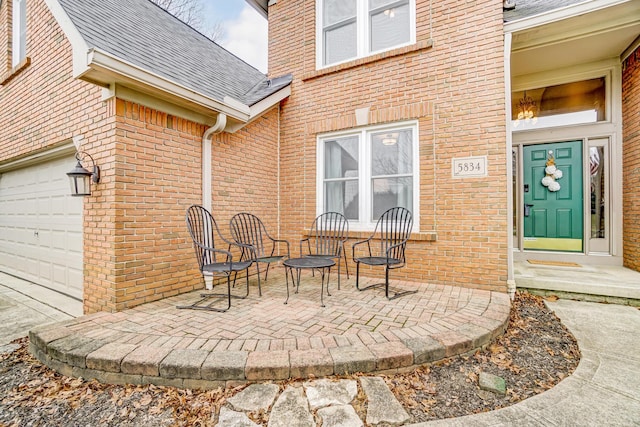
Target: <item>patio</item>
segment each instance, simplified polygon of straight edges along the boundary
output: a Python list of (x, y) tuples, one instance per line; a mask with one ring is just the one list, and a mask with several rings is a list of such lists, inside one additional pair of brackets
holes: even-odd
[[(389, 301), (385, 298), (383, 289), (360, 292), (355, 289), (355, 280), (343, 275), (341, 290), (337, 289), (335, 271), (331, 276), (330, 287), (331, 295), (324, 298), (325, 308), (320, 307), (320, 278), (303, 271), (299, 294), (292, 293), (287, 306), (285, 280), (282, 266), (270, 273), (269, 280), (262, 285), (263, 297), (258, 297), (256, 277), (250, 280), (250, 295), (244, 300), (234, 299), (227, 313), (177, 309), (176, 305), (187, 305), (199, 298), (200, 291), (190, 293), (139, 306), (119, 313), (98, 313), (30, 330), (30, 351), (41, 361), (62, 374), (113, 383), (168, 385), (189, 388), (217, 388), (253, 381), (316, 377), (359, 372), (391, 372), (465, 353), (488, 343), (503, 331), (508, 322), (510, 302), (506, 294), (481, 290), (392, 280), (393, 286), (419, 291), (415, 294)], [(242, 293), (245, 284), (243, 279), (236, 286), (235, 293)], [(374, 283), (374, 279), (364, 279), (363, 284)]]

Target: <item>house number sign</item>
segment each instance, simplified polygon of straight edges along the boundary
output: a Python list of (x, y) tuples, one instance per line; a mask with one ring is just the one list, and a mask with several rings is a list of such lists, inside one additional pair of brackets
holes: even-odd
[(452, 159), (452, 177), (455, 178), (480, 177), (487, 177), (487, 156), (477, 156), (475, 157), (456, 158)]

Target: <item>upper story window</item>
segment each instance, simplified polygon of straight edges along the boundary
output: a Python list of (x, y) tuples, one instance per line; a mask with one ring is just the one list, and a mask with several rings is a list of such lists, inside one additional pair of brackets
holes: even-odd
[(375, 53), (410, 44), (415, 42), (415, 0), (318, 0), (318, 68), (323, 67), (370, 55)]
[(514, 130), (537, 129), (558, 126), (594, 123), (607, 120), (606, 109), (606, 77), (592, 79), (573, 82), (522, 91), (512, 92), (512, 125)]
[(333, 211), (341, 213), (349, 220), (352, 229), (373, 229), (377, 220), (382, 213), (391, 207), (400, 206), (407, 208), (417, 217), (419, 168), (418, 159), (417, 124), (412, 122), (390, 126), (365, 128), (337, 134), (318, 137), (318, 176), (317, 199), (318, 213)]
[(20, 62), (26, 58), (26, 0), (13, 0), (12, 29), (12, 67), (17, 66)]

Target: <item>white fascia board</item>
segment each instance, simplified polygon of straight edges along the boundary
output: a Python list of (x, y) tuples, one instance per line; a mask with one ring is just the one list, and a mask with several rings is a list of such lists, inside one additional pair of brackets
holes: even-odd
[(73, 77), (78, 78), (89, 71), (90, 69), (87, 64), (86, 58), (87, 60), (86, 54), (89, 48), (84, 39), (71, 20), (57, 0), (44, 0), (47, 6), (72, 46), (73, 70)]
[(543, 25), (559, 21), (606, 8), (630, 2), (636, 0), (595, 0), (559, 8), (529, 17), (505, 23), (503, 32), (508, 33), (516, 32), (533, 28)]
[(280, 101), (290, 96), (291, 92), (290, 86), (287, 86), (250, 107), (251, 113), (248, 121), (244, 123), (236, 123), (232, 122), (228, 123), (224, 130), (229, 133), (234, 133), (241, 129), (256, 119), (262, 116), (266, 112), (273, 108), (277, 107)]
[[(249, 107), (237, 101), (231, 102), (232, 98), (225, 96), (225, 104), (217, 101), (153, 73), (149, 72), (98, 49), (92, 48), (87, 55), (87, 64), (90, 68), (98, 70), (105, 70), (117, 74), (151, 88), (188, 101), (209, 109), (226, 114), (238, 120), (246, 122), (249, 118), (250, 111)], [(232, 105), (227, 104), (227, 99)]]
[(267, 97), (255, 104), (250, 107), (250, 121), (260, 116), (283, 100), (291, 95), (291, 84), (285, 87)]

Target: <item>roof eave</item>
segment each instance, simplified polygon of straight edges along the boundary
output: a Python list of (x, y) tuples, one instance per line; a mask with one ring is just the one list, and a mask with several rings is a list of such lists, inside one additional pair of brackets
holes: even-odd
[(72, 46), (73, 70), (72, 74), (74, 78), (78, 78), (88, 71), (89, 71), (86, 61), (86, 52), (90, 49), (82, 36), (60, 4), (57, 0), (45, 0), (46, 4)]
[(552, 10), (535, 15), (504, 23), (504, 32), (509, 33), (516, 32), (533, 28), (579, 15), (599, 10), (605, 8), (634, 1), (635, 0), (595, 0), (587, 2), (580, 3)]
[[(230, 97), (226, 96), (223, 103), (171, 81), (168, 79), (143, 69), (120, 59), (115, 56), (94, 48), (87, 53), (87, 67), (99, 73), (86, 73), (81, 78), (95, 82), (102, 74), (115, 76), (135, 86), (139, 90), (165, 98), (177, 99), (216, 112), (220, 112), (240, 121), (248, 121), (250, 112), (249, 107)], [(108, 78), (104, 83), (108, 84), (112, 81)]]
[(250, 120), (260, 116), (266, 111), (278, 104), (278, 103), (291, 95), (291, 86), (287, 85), (281, 89), (256, 103), (250, 107)]
[(267, 18), (268, 16), (268, 8), (269, 0), (247, 0), (245, 1), (263, 16), (263, 17)]
[(202, 114), (215, 116), (219, 113), (223, 113), (237, 121), (246, 123), (250, 116), (250, 107), (230, 97), (226, 96), (222, 102), (178, 84), (168, 79), (143, 69), (96, 48), (90, 48), (61, 5), (58, 0), (45, 0), (46, 4), (72, 46), (73, 70), (73, 77), (105, 87), (118, 83), (187, 108), (191, 108)]

